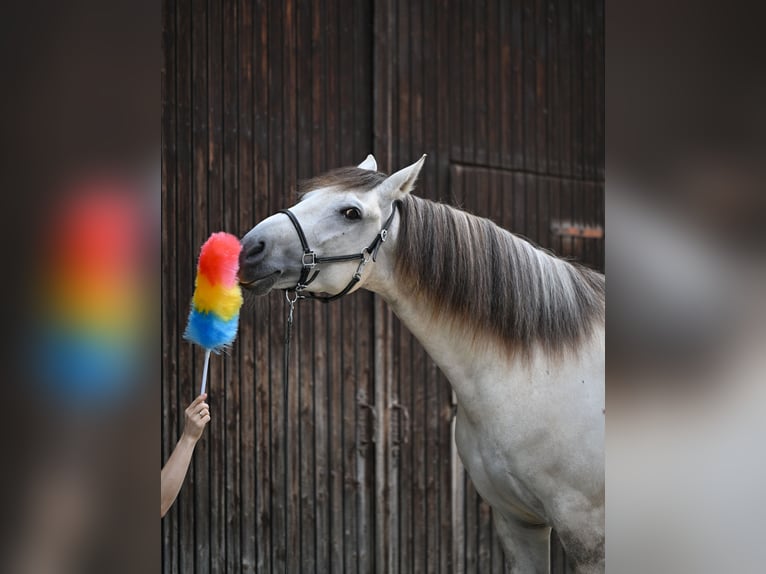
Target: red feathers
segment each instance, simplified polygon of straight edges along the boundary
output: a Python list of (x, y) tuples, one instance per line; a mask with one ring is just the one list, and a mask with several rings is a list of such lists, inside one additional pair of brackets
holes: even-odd
[(237, 277), (239, 262), (239, 255), (241, 248), (239, 240), (233, 235), (223, 232), (219, 232), (211, 235), (202, 247), (199, 259), (198, 270), (213, 286), (219, 284), (229, 287), (237, 284)]

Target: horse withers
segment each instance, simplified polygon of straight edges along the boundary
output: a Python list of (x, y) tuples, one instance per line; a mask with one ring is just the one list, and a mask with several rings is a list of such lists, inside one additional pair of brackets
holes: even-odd
[(426, 156), (390, 176), (379, 172), (374, 158), (370, 155), (361, 165), (334, 170), (307, 182), (299, 203), (262, 221), (242, 238), (240, 281), (244, 288), (262, 296), (274, 289), (293, 291), (295, 296), (332, 299), (363, 288), (379, 294), (424, 347), (451, 383), (458, 401), (455, 437), (459, 454), (479, 494), (492, 506), (497, 530), (513, 573), (548, 572), (550, 530), (555, 527), (570, 559), (579, 573), (601, 572), (604, 568), (604, 347), (605, 279), (601, 274), (556, 257), (484, 219), (410, 194)]

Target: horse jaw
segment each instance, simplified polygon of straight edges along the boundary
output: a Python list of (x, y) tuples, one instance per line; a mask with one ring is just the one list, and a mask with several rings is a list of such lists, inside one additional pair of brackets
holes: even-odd
[(267, 276), (247, 282), (240, 281), (240, 286), (247, 291), (256, 296), (260, 296), (268, 294), (274, 287), (281, 274), (281, 271), (275, 271)]

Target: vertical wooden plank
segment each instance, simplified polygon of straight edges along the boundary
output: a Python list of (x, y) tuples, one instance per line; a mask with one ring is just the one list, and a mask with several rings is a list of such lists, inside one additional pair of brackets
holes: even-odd
[(398, 5), (396, 30), (398, 47), (397, 60), (397, 80), (396, 89), (398, 93), (396, 115), (398, 122), (396, 151), (391, 168), (392, 173), (399, 168), (408, 157), (412, 157), (411, 141), (409, 136), (412, 125), (412, 96), (411, 63), (410, 53), (412, 49), (410, 43), (412, 37), (410, 25), (410, 8), (411, 2), (404, 0), (399, 0)]
[[(326, 341), (326, 332), (328, 316), (327, 306), (313, 305), (314, 375), (315, 468), (314, 475), (316, 488), (315, 493), (316, 515), (315, 521), (316, 571), (330, 572), (330, 489), (329, 428), (332, 423), (329, 409), (328, 366), (328, 345)], [(325, 159), (326, 137), (325, 133), (326, 83), (327, 78), (325, 29), (326, 21), (325, 4), (316, 4), (312, 10), (312, 77), (312, 173), (319, 173), (327, 167)]]
[(496, 533), (494, 522), (495, 515), (492, 512), (492, 536), (490, 552), (490, 562), (489, 571), (495, 574), (503, 574), (505, 567), (505, 559), (500, 540)]
[[(327, 353), (330, 358), (328, 362), (328, 378), (330, 401), (329, 407), (330, 447), (330, 538), (331, 542), (330, 555), (330, 567), (332, 572), (343, 572), (345, 539), (343, 507), (343, 428), (342, 391), (343, 387), (340, 352), (337, 345), (341, 338), (340, 321), (341, 305), (330, 305), (328, 309)], [(340, 165), (339, 142), (340, 144), (339, 128), (340, 124), (339, 101), (340, 92), (343, 88), (339, 83), (339, 7), (335, 2), (326, 3), (327, 15), (325, 29), (327, 44), (327, 61), (326, 158), (328, 167)]]
[[(451, 40), (449, 36), (450, 25), (449, 0), (436, 0), (433, 2), (435, 25), (435, 43), (431, 48), (433, 55), (433, 65), (437, 72), (433, 96), (437, 110), (436, 119), (436, 155), (429, 161), (433, 161), (436, 169), (435, 194), (439, 201), (451, 202), (451, 194), (449, 174), (449, 163), (450, 143), (452, 139), (450, 120), (451, 105), (448, 97), (449, 67), (450, 61), (448, 56)], [(453, 494), (451, 489), (452, 435), (451, 430), (452, 408), (452, 397), (451, 388), (441, 372), (434, 369), (438, 392), (437, 398), (440, 409), (440, 424), (437, 430), (438, 466), (436, 478), (439, 492), (438, 507), (440, 531), (439, 538), (439, 572), (454, 572), (454, 549), (452, 543), (452, 514)]]
[(474, 130), (475, 134), (473, 162), (486, 166), (488, 155), (487, 145), (488, 139), (488, 133), (487, 102), (488, 98), (487, 43), (487, 0), (478, 0), (473, 3), (474, 13), (473, 66), (474, 75), (473, 80), (475, 97), (474, 104)]
[(453, 554), (453, 560), (454, 572), (457, 574), (463, 574), (466, 570), (465, 541), (466, 532), (465, 515), (465, 471), (457, 451), (455, 444), (455, 419), (453, 418), (451, 433), (451, 447), (452, 453), (451, 462), (452, 466), (451, 481), (451, 488), (453, 495), (452, 510), (454, 551)]
[[(604, 196), (603, 183), (605, 170), (604, 93), (605, 89), (604, 76), (605, 57), (604, 50), (604, 0), (594, 0), (593, 58), (594, 76), (594, 119), (593, 127), (594, 147), (595, 177), (600, 183), (594, 195), (594, 203), (591, 207), (595, 213), (595, 220), (604, 227)], [(595, 257), (599, 268), (603, 273), (605, 266), (604, 238), (597, 241)]]
[[(242, 570), (240, 517), (242, 502), (240, 494), (240, 383), (239, 360), (242, 349), (240, 340), (233, 347), (230, 355), (222, 356), (219, 362), (223, 366), (221, 384), (216, 393), (220, 399), (219, 415), (224, 431), (220, 446), (223, 465), (213, 470), (216, 474), (223, 477), (221, 529), (225, 546), (216, 549), (219, 559), (220, 571), (229, 572)], [(222, 166), (223, 176), (221, 214), (218, 224), (215, 228), (233, 232), (237, 232), (239, 207), (238, 197), (239, 149), (239, 71), (240, 59), (238, 2), (228, 2), (223, 5), (223, 20), (221, 28), (223, 49), (221, 67), (223, 71), (222, 94)]]
[[(360, 161), (374, 148), (371, 127), (373, 119), (370, 113), (372, 100), (372, 44), (370, 40), (372, 28), (372, 6), (370, 2), (358, 2), (354, 4), (352, 26), (354, 47), (352, 51), (354, 96), (353, 109), (353, 129), (352, 164)], [(373, 440), (357, 451), (357, 471), (356, 480), (360, 489), (360, 500), (358, 510), (359, 544), (359, 572), (371, 572), (375, 563), (375, 544), (376, 462), (378, 444), (382, 439), (380, 432), (373, 436), (374, 426), (371, 419), (374, 415), (373, 408), (363, 408), (358, 413), (358, 419), (362, 424), (362, 431)], [(360, 382), (359, 395), (363, 391), (368, 400), (377, 403), (376, 390), (377, 385), (383, 383), (377, 370), (376, 355), (383, 350), (377, 345), (375, 334), (376, 310), (373, 295), (363, 290), (356, 294), (358, 309), (364, 320), (356, 322), (357, 338), (356, 367)], [(380, 460), (385, 465), (385, 458)]]
[(547, 249), (550, 245), (550, 217), (549, 194), (550, 178), (542, 177), (537, 179), (537, 188), (536, 192), (537, 200), (537, 228), (535, 233), (534, 240), (538, 245)]
[[(599, 182), (596, 186), (595, 203), (595, 217), (597, 222), (605, 229), (605, 187), (603, 182)], [(605, 238), (598, 239), (597, 267), (601, 272), (605, 272)]]
[[(582, 38), (583, 52), (581, 69), (583, 102), (582, 113), (583, 165), (583, 177), (589, 180), (595, 179), (598, 162), (595, 153), (595, 146), (594, 131), (596, 110), (595, 105), (595, 83), (594, 28), (594, 0), (587, 0), (583, 6)], [(590, 210), (589, 204), (585, 210)]]
[[(550, 207), (550, 213), (552, 218), (559, 222), (561, 221), (562, 214), (561, 205), (561, 179), (557, 178), (553, 178), (550, 183), (549, 195)], [(558, 255), (562, 254), (562, 245), (561, 236), (557, 235), (552, 235), (549, 227), (547, 233), (549, 234), (551, 243), (550, 244), (552, 250)]]
[(316, 548), (315, 571), (330, 572), (330, 516), (329, 512), (330, 502), (329, 484), (331, 471), (328, 451), (330, 418), (328, 384), (328, 346), (325, 340), (327, 320), (326, 306), (313, 305), (314, 375), (314, 422), (315, 426), (314, 477), (316, 488), (315, 494), (316, 498), (315, 530), (314, 535)]
[[(422, 38), (420, 49), (421, 54), (420, 61), (423, 79), (421, 105), (422, 120), (422, 147), (415, 153), (418, 157), (422, 151), (427, 151), (429, 155), (421, 177), (418, 193), (427, 195), (431, 200), (437, 200), (444, 195), (438, 187), (440, 182), (438, 150), (439, 146), (439, 112), (437, 91), (438, 81), (438, 65), (439, 33), (437, 29), (436, 8), (436, 0), (424, 0), (421, 17)], [(424, 457), (426, 482), (426, 521), (427, 545), (426, 572), (438, 572), (443, 570), (441, 541), (442, 537), (442, 513), (445, 502), (442, 497), (441, 489), (440, 456), (440, 432), (441, 414), (438, 401), (440, 397), (436, 366), (427, 354), (423, 352), (425, 364), (423, 382), (426, 389), (426, 440), (427, 450)]]
[(579, 179), (584, 178), (585, 165), (586, 161), (584, 156), (583, 137), (584, 133), (583, 124), (584, 107), (583, 96), (583, 8), (582, 2), (572, 2), (571, 23), (571, 41), (569, 49), (572, 55), (572, 66), (570, 80), (571, 84), (572, 108), (571, 122), (572, 128), (571, 138), (573, 168), (573, 177)]
[[(316, 385), (313, 368), (315, 352), (313, 345), (313, 310), (307, 307), (301, 314), (298, 349), (305, 351), (295, 353), (300, 362), (298, 396), (298, 432), (292, 448), (297, 449), (300, 457), (297, 473), (299, 496), (299, 522), (297, 526), (299, 537), (299, 570), (305, 572), (316, 571), (315, 524), (315, 462), (314, 395), (313, 390)], [(299, 180), (312, 176), (312, 149), (314, 145), (312, 126), (312, 59), (307, 55), (311, 53), (312, 4), (303, 0), (297, 3), (295, 15), (296, 20), (295, 51), (297, 58), (297, 135), (297, 171)]]
[[(191, 230), (190, 253), (182, 259), (187, 267), (189, 280), (186, 301), (190, 300), (193, 289), (193, 280), (195, 273), (195, 261), (201, 244), (207, 235), (208, 229), (207, 199), (208, 193), (208, 141), (210, 130), (208, 114), (209, 80), (207, 73), (207, 59), (209, 52), (207, 29), (210, 17), (204, 3), (192, 2), (191, 31), (191, 146), (192, 189), (191, 196)], [(195, 471), (193, 484), (194, 496), (190, 505), (193, 517), (194, 538), (189, 540), (194, 546), (188, 557), (190, 563), (186, 568), (195, 568), (197, 572), (210, 572), (210, 553), (211, 539), (214, 534), (210, 513), (213, 497), (209, 495), (210, 471), (209, 457), (215, 438), (210, 427), (195, 448)], [(188, 404), (198, 391), (200, 369), (202, 356), (193, 345), (184, 345), (191, 348), (190, 359), (194, 375), (188, 379), (190, 383), (182, 402)], [(211, 379), (217, 375), (212, 368), (210, 374)]]
[(501, 96), (503, 89), (501, 82), (501, 61), (500, 22), (499, 5), (501, 0), (488, 0), (486, 16), (487, 75), (487, 163), (492, 166), (497, 167), (501, 165), (501, 133), (502, 129), (501, 106)]
[(512, 107), (510, 128), (512, 133), (511, 150), (512, 160), (509, 167), (520, 169), (524, 169), (524, 152), (525, 148), (524, 131), (524, 115), (523, 54), (523, 37), (522, 33), (523, 11), (523, 0), (511, 0), (510, 27), (512, 71), (511, 75), (512, 95)]
[[(375, 441), (382, 437), (375, 435), (372, 419), (374, 415), (375, 388), (373, 384), (373, 375), (374, 361), (371, 336), (372, 322), (372, 294), (363, 291), (353, 294), (357, 300), (358, 318), (354, 324), (353, 333), (356, 349), (354, 357), (357, 383), (357, 413), (358, 443), (355, 452), (355, 483), (359, 491), (357, 513), (358, 547), (358, 572), (371, 572), (373, 563), (374, 545), (372, 540), (374, 525), (372, 510), (374, 503), (373, 493), (375, 484), (374, 477)], [(368, 406), (362, 406), (359, 401), (363, 399)]]
[[(358, 554), (359, 536), (357, 515), (360, 493), (356, 478), (357, 461), (361, 439), (358, 419), (358, 381), (355, 366), (355, 355), (356, 347), (353, 335), (356, 319), (356, 300), (347, 300), (342, 303), (341, 316), (341, 334), (338, 341), (341, 345), (341, 375), (342, 387), (341, 391), (342, 451), (343, 503), (344, 539), (344, 572), (358, 572)], [(366, 403), (367, 397), (363, 396), (362, 400)]]
[(561, 176), (571, 178), (574, 174), (572, 154), (572, 118), (573, 112), (572, 101), (573, 97), (571, 83), (572, 66), (571, 45), (571, 8), (568, 0), (560, 0), (559, 5), (558, 36), (558, 92), (561, 104), (560, 113), (557, 123), (561, 145)]
[(551, 548), (550, 552), (551, 556), (551, 574), (568, 574), (573, 571), (571, 565), (570, 565), (563, 547), (557, 534), (553, 530), (551, 537)]
[[(287, 572), (300, 570), (300, 490), (299, 486), (300, 460), (300, 445), (301, 419), (299, 413), (300, 382), (302, 353), (291, 352), (289, 359), (288, 375), (290, 382), (285, 406), (284, 445), (286, 452), (285, 471), (286, 517), (285, 562)], [(283, 4), (283, 103), (283, 156), (284, 166), (283, 201), (285, 205), (292, 205), (295, 201), (295, 192), (297, 184), (297, 148), (299, 139), (297, 135), (297, 101), (296, 4), (295, 0), (286, 0)], [(307, 316), (303, 312), (296, 316), (294, 328), (294, 340), (300, 346), (300, 337), (304, 329), (303, 324)]]
[[(406, 542), (403, 538), (402, 533), (405, 509), (402, 503), (402, 494), (406, 489), (403, 479), (403, 469), (406, 463), (404, 457), (405, 441), (399, 440), (391, 446), (391, 504), (392, 510), (390, 538), (390, 555), (389, 570), (403, 572), (403, 546)], [(390, 426), (397, 429), (400, 435), (404, 427), (405, 421), (402, 409), (409, 407), (402, 393), (401, 382), (401, 324), (394, 315), (389, 314), (390, 321), (389, 325), (391, 353), (391, 386), (390, 399), (392, 403), (400, 405), (395, 419), (391, 421)]]
[(327, 337), (328, 345), (328, 354), (331, 358), (328, 364), (328, 369), (330, 404), (330, 469), (331, 483), (330, 487), (331, 545), (330, 565), (333, 572), (344, 572), (343, 556), (346, 538), (344, 528), (343, 501), (343, 439), (342, 432), (343, 428), (342, 393), (343, 385), (340, 353), (335, 346), (341, 335), (340, 324), (340, 306), (331, 306)]
[[(377, 297), (374, 304), (375, 357), (375, 408), (379, 429), (376, 436), (375, 461), (374, 509), (375, 515), (375, 572), (388, 572), (395, 568), (398, 563), (397, 523), (398, 519), (398, 486), (397, 475), (399, 463), (398, 450), (389, 447), (390, 435), (385, 432), (389, 423), (385, 416), (394, 392), (394, 359), (396, 353), (386, 353), (386, 360), (382, 356), (382, 350), (388, 351), (391, 341), (390, 312)], [(374, 2), (373, 16), (374, 34), (372, 58), (373, 66), (372, 83), (373, 91), (373, 148), (380, 171), (391, 170), (393, 140), (394, 58), (394, 34), (393, 30), (395, 1)]]
[[(437, 59), (434, 51), (438, 49), (437, 42), (436, 20), (434, 14), (435, 0), (423, 0), (420, 15), (421, 38), (418, 63), (421, 69), (422, 85), (422, 94), (418, 99), (422, 119), (419, 144), (414, 155), (418, 157), (424, 150), (430, 154), (422, 171), (418, 193), (435, 200), (439, 199), (438, 157), (436, 153), (438, 148), (438, 99), (435, 89), (437, 85)], [(440, 517), (441, 504), (439, 486), (439, 431), (440, 415), (438, 401), (439, 396), (435, 365), (429, 356), (423, 350), (424, 364), (423, 385), (426, 391), (425, 411), (426, 415), (426, 451), (423, 458), (425, 466), (426, 494), (426, 572), (438, 572), (440, 568)]]
[(370, 0), (353, 3), (353, 20), (352, 27), (354, 47), (352, 52), (353, 86), (354, 101), (353, 110), (353, 128), (354, 132), (351, 160), (352, 164), (357, 164), (373, 151), (373, 129), (374, 115), (372, 114), (373, 76), (376, 66), (374, 61), (372, 36), (373, 30), (373, 6)]
[(562, 176), (561, 157), (560, 126), (562, 111), (562, 101), (560, 91), (559, 58), (558, 44), (559, 38), (559, 1), (549, 0), (547, 4), (547, 11), (546, 26), (548, 62), (547, 69), (547, 83), (549, 87), (548, 100), (547, 152), (548, 162), (548, 172), (558, 176)]
[(409, 441), (401, 445), (400, 490), (400, 572), (413, 572), (416, 548), (414, 526), (414, 479), (416, 455), (414, 453), (414, 420), (417, 415), (413, 399), (414, 388), (410, 375), (412, 371), (411, 344), (411, 338), (405, 327), (397, 320), (398, 333), (395, 338), (399, 345), (399, 400), (405, 407), (410, 415), (411, 432)]
[(426, 528), (428, 553), (426, 557), (426, 572), (439, 572), (440, 568), (439, 527), (440, 519), (439, 464), (440, 460), (439, 439), (439, 429), (441, 421), (438, 399), (438, 383), (435, 364), (424, 351), (425, 367), (424, 381), (427, 394), (426, 395), (425, 409), (427, 414), (426, 439), (427, 450), (425, 459), (426, 465), (425, 471), (426, 485)]
[(475, 59), (475, 41), (474, 10), (473, 2), (461, 2), (462, 15), (461, 17), (462, 25), (461, 40), (462, 44), (461, 65), (463, 72), (462, 85), (462, 96), (459, 101), (463, 107), (462, 122), (462, 144), (461, 161), (475, 163), (476, 94), (475, 76), (471, 72), (476, 64)]
[[(344, 571), (349, 572), (358, 572), (359, 527), (358, 522), (358, 509), (361, 495), (359, 486), (356, 482), (356, 474), (359, 440), (358, 409), (357, 400), (358, 381), (355, 370), (355, 360), (356, 346), (352, 336), (357, 315), (357, 297), (352, 297), (341, 300), (341, 335), (337, 341), (342, 347), (341, 353), (342, 391), (342, 449), (344, 545)], [(348, 165), (353, 163), (353, 63), (352, 54), (354, 46), (353, 39), (353, 13), (349, 7), (341, 6), (338, 11), (338, 67), (337, 72), (340, 89), (338, 102), (339, 136), (342, 143), (339, 149), (339, 165)]]
[[(203, 142), (200, 156), (207, 159), (207, 165), (200, 165), (200, 177), (207, 176), (207, 197), (197, 196), (198, 216), (207, 220), (206, 226), (194, 226), (199, 233), (196, 243), (197, 250), (213, 230), (219, 229), (223, 226), (224, 158), (224, 124), (225, 118), (224, 85), (231, 70), (224, 64), (224, 21), (223, 6), (214, 1), (208, 1), (207, 63), (207, 142)], [(210, 573), (226, 572), (226, 486), (225, 449), (227, 423), (226, 408), (226, 386), (223, 357), (213, 357), (210, 362), (208, 387), (209, 403), (212, 409), (221, 413), (208, 424), (209, 463), (206, 472), (210, 499), (208, 508), (210, 533), (206, 548), (202, 549), (202, 555), (210, 562)]]
[[(270, 352), (272, 347), (269, 332), (265, 325), (275, 325), (271, 319), (270, 298), (260, 297), (255, 300), (252, 321), (255, 334), (255, 372), (254, 376), (256, 424), (255, 430), (256, 450), (255, 454), (256, 538), (256, 572), (268, 572), (272, 571), (272, 506), (271, 501), (272, 481)], [(254, 113), (255, 221), (262, 219), (274, 210), (270, 204), (270, 186), (271, 174), (269, 158), (270, 100), (270, 85), (269, 52), (270, 36), (267, 0), (255, 0), (255, 63), (254, 92), (255, 106)], [(272, 327), (272, 332), (278, 332)]]
[(395, 2), (391, 1), (374, 3), (374, 45), (373, 52), (374, 72), (373, 76), (374, 152), (380, 171), (389, 172), (391, 168), (393, 137), (393, 126), (394, 72), (393, 61), (396, 47), (393, 27), (395, 23), (395, 17), (394, 12)]
[(416, 339), (410, 335), (411, 346), (411, 366), (412, 370), (408, 377), (408, 383), (412, 388), (412, 412), (414, 416), (412, 420), (413, 450), (413, 485), (412, 489), (413, 499), (413, 528), (414, 550), (413, 572), (426, 572), (429, 555), (428, 540), (428, 533), (429, 527), (427, 509), (427, 497), (428, 499), (426, 470), (427, 464), (427, 425), (428, 421), (427, 402), (427, 383), (425, 379), (425, 370), (428, 359), (424, 351)]
[(535, 69), (535, 93), (536, 111), (535, 116), (536, 136), (535, 141), (536, 171), (540, 173), (548, 173), (548, 168), (547, 121), (549, 116), (549, 92), (547, 82), (547, 66), (548, 62), (547, 45), (547, 14), (546, 7), (549, 0), (535, 0), (534, 12), (535, 32), (535, 57), (534, 61)]
[(447, 76), (449, 87), (443, 94), (448, 94), (449, 104), (449, 152), (450, 158), (456, 161), (462, 161), (463, 121), (464, 110), (462, 92), (465, 79), (463, 74), (465, 70), (462, 66), (463, 46), (462, 36), (463, 32), (463, 22), (461, 8), (464, 3), (459, 0), (448, 0), (447, 9), (449, 16), (449, 44), (447, 53)]
[[(427, 41), (432, 42), (430, 31), (426, 32), (423, 13), (425, 0), (418, 2), (411, 2), (409, 6), (410, 12), (411, 40), (410, 60), (412, 89), (411, 100), (411, 135), (410, 156), (400, 158), (402, 166), (411, 164), (425, 152), (430, 150), (427, 135), (435, 125), (430, 116), (430, 111), (435, 110), (433, 106), (427, 107), (425, 101), (429, 94), (426, 87), (426, 57)], [(419, 177), (418, 185), (420, 194), (427, 194), (430, 173), (434, 164), (430, 161), (426, 161)]]
[(512, 177), (512, 189), (513, 201), (512, 222), (511, 231), (515, 233), (523, 233), (526, 227), (526, 194), (524, 174), (520, 173), (514, 173)]
[(539, 200), (537, 184), (539, 178), (532, 175), (526, 174), (524, 178), (524, 184), (525, 206), (526, 210), (523, 231), (520, 232), (526, 237), (535, 241), (538, 233), (538, 206)]
[(604, 78), (605, 66), (604, 0), (594, 0), (594, 37), (593, 41), (594, 69), (594, 104), (595, 108), (594, 117), (594, 151), (597, 164), (596, 175), (599, 180), (603, 181), (605, 172), (605, 123), (604, 119), (605, 113), (605, 82)]
[(499, 8), (498, 12), (499, 62), (498, 90), (500, 101), (496, 119), (500, 133), (500, 155), (497, 164), (505, 168), (510, 168), (512, 164), (512, 106), (513, 100), (512, 65), (512, 47), (513, 39), (511, 33), (510, 16), (510, 1), (498, 0)]
[(485, 501), (479, 498), (477, 511), (478, 517), (478, 524), (477, 528), (478, 532), (477, 572), (484, 573), (489, 572), (491, 568), (491, 553), (493, 538), (493, 534), (491, 518), (491, 508)]
[(467, 574), (480, 574), (478, 567), (478, 518), (477, 511), (479, 502), (478, 496), (468, 473), (466, 471), (465, 476), (464, 520), (465, 526), (465, 551), (464, 549), (465, 563), (464, 572)]
[(535, 0), (523, 0), (522, 17), (522, 49), (523, 53), (522, 66), (523, 100), (523, 137), (524, 159), (523, 168), (528, 171), (538, 171), (538, 165), (536, 151), (536, 118), (538, 106), (536, 90), (536, 76), (535, 55), (537, 31), (535, 26), (534, 5)]
[[(257, 412), (255, 405), (254, 319), (252, 309), (247, 305), (243, 310), (238, 333), (237, 350), (239, 369), (240, 400), (239, 405), (240, 434), (238, 443), (240, 491), (239, 523), (241, 544), (239, 569), (248, 574), (256, 571), (256, 457), (255, 427)], [(243, 235), (255, 225), (254, 196), (256, 189), (254, 183), (254, 124), (253, 61), (254, 51), (253, 38), (254, 34), (253, 5), (250, 0), (239, 0), (237, 10), (239, 15), (237, 32), (239, 44), (237, 119), (238, 130), (237, 187), (230, 195), (237, 195), (238, 209), (234, 215), (239, 236)], [(236, 566), (232, 564), (231, 569), (237, 571)]]
[[(272, 340), (269, 356), (270, 368), (270, 409), (271, 425), (270, 432), (271, 488), (269, 495), (271, 507), (271, 570), (286, 571), (288, 530), (287, 511), (288, 495), (286, 482), (287, 476), (287, 438), (284, 433), (286, 412), (285, 392), (290, 389), (284, 386), (283, 343)], [(284, 86), (286, 79), (284, 75), (284, 33), (283, 2), (272, 0), (269, 4), (268, 20), (269, 100), (269, 140), (270, 178), (269, 182), (270, 206), (272, 211), (285, 205), (284, 187), (286, 182), (284, 175), (287, 167), (284, 160), (284, 129), (285, 117)], [(284, 333), (286, 328), (284, 302), (275, 297), (270, 297), (270, 326), (274, 334)]]

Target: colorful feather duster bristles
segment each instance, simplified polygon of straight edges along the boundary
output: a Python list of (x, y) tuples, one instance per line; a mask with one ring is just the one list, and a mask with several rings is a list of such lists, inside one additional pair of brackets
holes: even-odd
[(219, 353), (232, 343), (236, 337), (238, 327), (239, 311), (243, 301), (242, 294), (237, 277), (241, 247), (238, 239), (231, 234), (221, 232), (212, 234), (201, 248), (191, 309), (184, 337), (209, 351)]

